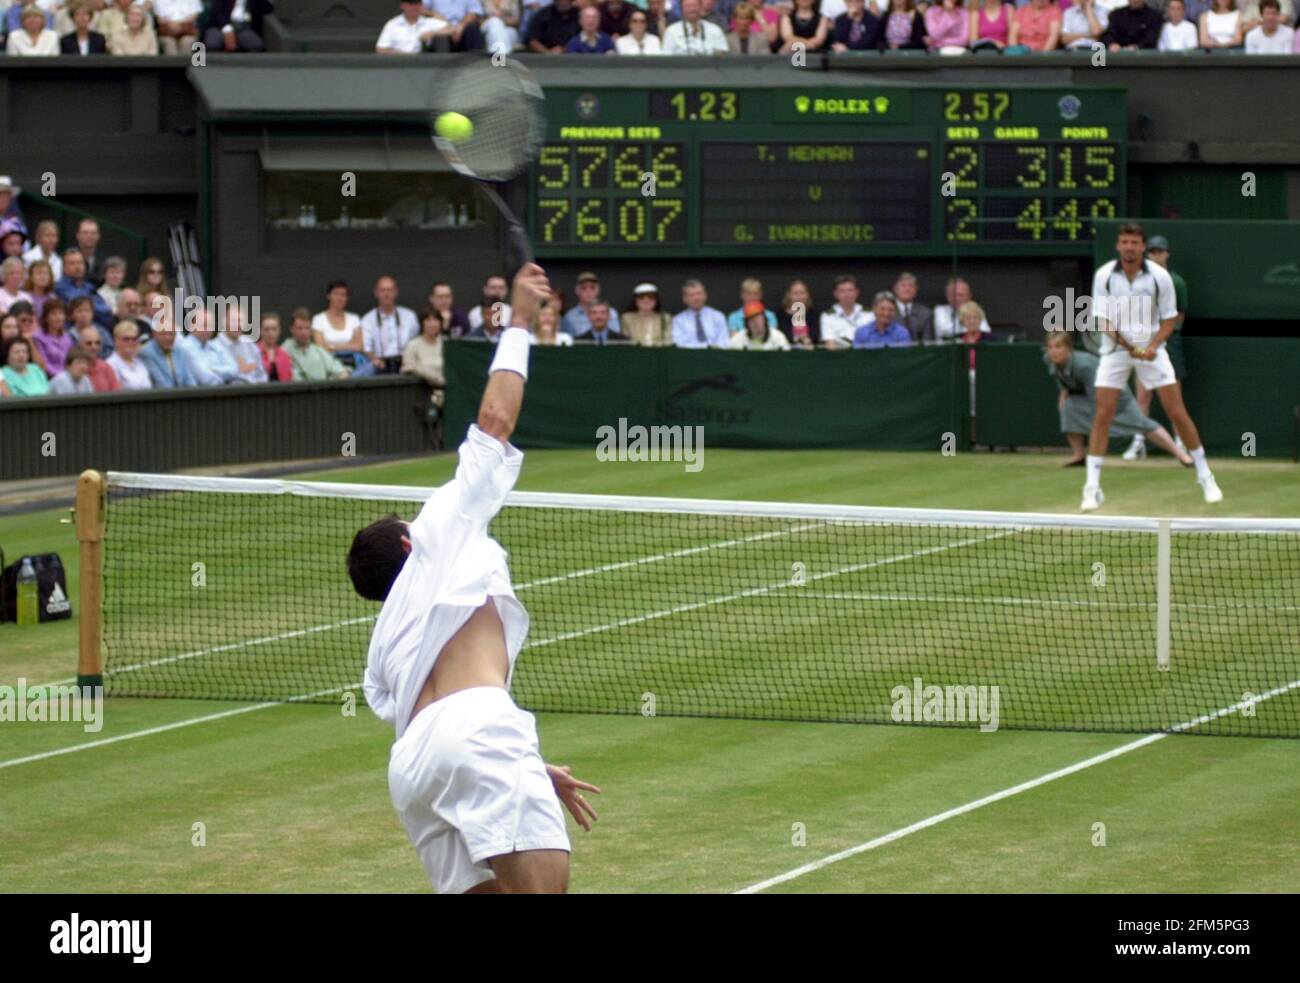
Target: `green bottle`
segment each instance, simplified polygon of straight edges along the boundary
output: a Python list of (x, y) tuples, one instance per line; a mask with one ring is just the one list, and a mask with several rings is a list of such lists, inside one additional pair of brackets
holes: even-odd
[(39, 602), (37, 576), (30, 558), (24, 558), (17, 578), (17, 621), (19, 625), (35, 625), (39, 623)]

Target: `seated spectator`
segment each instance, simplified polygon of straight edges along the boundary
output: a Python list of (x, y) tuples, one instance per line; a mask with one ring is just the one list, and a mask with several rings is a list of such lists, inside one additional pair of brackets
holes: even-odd
[(924, 18), (915, 8), (913, 0), (891, 0), (889, 10), (883, 17), (884, 27), (882, 33), (883, 45), (886, 50), (924, 50), (926, 46), (926, 35)]
[(725, 34), (717, 25), (702, 19), (701, 0), (680, 0), (681, 20), (667, 26), (662, 37), (664, 54), (673, 55), (709, 55), (724, 53), (728, 50)]
[(455, 306), (453, 289), (450, 284), (441, 281), (433, 284), (428, 299), (428, 306), (432, 307), (443, 320), (443, 335), (450, 339), (458, 339), (466, 336), (471, 331), (466, 313)]
[(23, 288), (27, 278), (27, 271), (21, 258), (17, 257), (8, 257), (0, 265), (0, 314), (6, 313), (13, 304), (20, 300), (34, 304), (33, 296)]
[(88, 0), (81, 0), (71, 5), (71, 14), (74, 27), (73, 31), (63, 36), (60, 41), (60, 52), (66, 55), (98, 55), (107, 54), (107, 40), (104, 35), (91, 29), (91, 21), (94, 15), (94, 11)]
[(525, 44), (529, 51), (536, 53), (562, 54), (571, 39), (580, 32), (578, 12), (571, 0), (554, 0), (548, 5), (543, 7), (531, 18), (525, 34)]
[(731, 336), (730, 347), (735, 350), (770, 350), (789, 351), (790, 343), (783, 333), (769, 321), (770, 312), (766, 310), (761, 302), (753, 301), (744, 305), (744, 328)]
[(1146, 4), (1146, 0), (1129, 0), (1128, 5), (1114, 10), (1109, 16), (1107, 28), (1100, 39), (1113, 52), (1125, 50), (1156, 49), (1163, 20), (1159, 12)]
[[(16, 229), (25, 237), (28, 229), (19, 201), (21, 189), (14, 185), (9, 175), (0, 175), (0, 225)], [(23, 9), (15, 5), (12, 9), (16, 11)]]
[(881, 291), (873, 298), (873, 317), (869, 322), (858, 329), (853, 340), (853, 348), (872, 349), (886, 347), (901, 347), (910, 346), (913, 342), (908, 330), (900, 323), (895, 320), (898, 309), (897, 301), (890, 291)]
[(1016, 10), (1012, 18), (1009, 39), (1009, 46), (1022, 46), (1036, 52), (1051, 51), (1058, 47), (1061, 30), (1062, 11), (1053, 0), (1030, 0), (1029, 4)]
[(5, 384), (10, 395), (17, 397), (46, 395), (49, 391), (49, 383), (47, 373), (32, 359), (33, 347), (28, 339), (20, 336), (7, 341), (0, 356), (3, 366), (0, 370), (0, 378)]
[(203, 12), (203, 0), (153, 0), (153, 16), (157, 21), (157, 32), (164, 55), (186, 55), (194, 50), (194, 44), (199, 38), (199, 18)]
[(126, 26), (126, 12), (135, 0), (92, 0), (91, 4), (95, 11), (91, 24), (92, 29), (107, 38), (120, 29)]
[(365, 354), (364, 330), (357, 315), (347, 310), (350, 291), (345, 281), (337, 280), (327, 284), (327, 308), (312, 317), (311, 326), (314, 344), (330, 352), (357, 377), (373, 375), (375, 369)]
[(29, 271), (35, 262), (44, 261), (49, 267), (55, 280), (62, 275), (62, 261), (58, 254), (59, 229), (57, 224), (49, 220), (38, 223), (35, 234), (35, 244), (21, 256)]
[(134, 288), (128, 287), (119, 292), (117, 304), (114, 314), (115, 322), (130, 321), (136, 325), (141, 344), (147, 339), (152, 329), (151, 319), (143, 314), (140, 295)]
[(67, 352), (72, 347), (74, 340), (67, 328), (67, 310), (62, 303), (52, 300), (46, 304), (41, 321), (41, 327), (31, 339), (39, 353), (38, 362), (48, 375), (52, 376), (63, 370)]
[(311, 315), (304, 307), (294, 311), (291, 323), (291, 338), (284, 343), (283, 347), (293, 366), (295, 380), (322, 381), (347, 378), (349, 373), (328, 350), (314, 342)]
[(598, 299), (591, 306), (588, 312), (590, 327), (587, 331), (574, 337), (575, 343), (585, 343), (598, 345), (623, 344), (629, 340), (620, 332), (611, 326), (611, 310), (607, 302)]
[(142, 263), (136, 289), (143, 299), (149, 292), (157, 292), (171, 298), (171, 289), (166, 278), (165, 268), (162, 260), (155, 257), (148, 257)]
[(820, 316), (820, 336), (822, 344), (828, 349), (847, 349), (852, 347), (858, 330), (870, 322), (870, 316), (859, 303), (860, 291), (855, 277), (849, 273), (835, 277), (833, 293), (836, 303)]
[[(745, 327), (744, 309), (753, 302), (763, 303), (763, 290), (762, 283), (757, 278), (749, 277), (741, 281), (740, 288), (740, 306), (728, 315), (728, 328), (733, 335), (743, 332)], [(777, 320), (775, 314), (770, 311), (765, 311), (770, 327), (777, 327)]]
[(122, 389), (135, 391), (151, 389), (152, 385), (148, 367), (140, 358), (140, 331), (135, 322), (130, 320), (122, 320), (114, 327), (114, 353), (108, 358), (107, 363), (117, 375)]
[(614, 42), (611, 37), (599, 29), (600, 13), (597, 7), (589, 6), (579, 10), (579, 32), (570, 39), (565, 48), (568, 54), (615, 54)]
[(213, 0), (207, 27), (204, 33), (204, 43), (209, 53), (260, 52), (266, 50), (263, 38), (263, 20), (265, 15), (272, 12), (271, 0)]
[(1245, 50), (1247, 54), (1293, 54), (1295, 45), (1295, 31), (1290, 27), (1281, 23), (1281, 8), (1278, 0), (1260, 0), (1259, 7), (1262, 22), (1245, 35)]
[(80, 346), (74, 346), (68, 354), (64, 370), (49, 380), (49, 395), (65, 395), (90, 394), (95, 391), (89, 373), (93, 360), (89, 352)]
[[(91, 299), (87, 297), (76, 297), (67, 307), (67, 330), (71, 337), (73, 344), (79, 344), (87, 330), (92, 327), (96, 327), (93, 317), (94, 312)], [(106, 357), (114, 352), (114, 343), (106, 334), (103, 338), (103, 356)]]
[(491, 53), (508, 54), (519, 46), (521, 21), (519, 0), (483, 0), (484, 18), (481, 26), (486, 48)]
[(966, 53), (970, 37), (970, 16), (956, 0), (942, 0), (941, 3), (932, 4), (925, 10), (924, 17), (926, 28), (926, 44), (930, 51), (948, 55)]
[(435, 390), (430, 398), (437, 405), (441, 405), (445, 383), (442, 320), (432, 308), (427, 307), (420, 313), (420, 332), (406, 344), (403, 352), (401, 373), (418, 375)]
[(810, 289), (803, 279), (794, 279), (788, 286), (782, 300), (781, 309), (777, 317), (779, 327), (791, 342), (793, 347), (804, 349), (812, 349), (821, 341), (820, 324), (812, 315), (815, 305)]
[(1157, 47), (1161, 51), (1186, 51), (1200, 48), (1198, 27), (1186, 18), (1185, 0), (1167, 0), (1167, 21), (1163, 24)]
[(979, 304), (973, 301), (967, 301), (961, 305), (958, 311), (958, 318), (963, 331), (956, 339), (959, 343), (970, 344), (975, 344), (984, 340), (989, 331), (985, 312)]
[(23, 288), (31, 298), (31, 304), (38, 319), (43, 309), (45, 303), (54, 296), (54, 289), (55, 277), (49, 263), (43, 260), (37, 260), (31, 264)]
[(122, 388), (121, 381), (115, 369), (103, 356), (102, 330), (97, 326), (92, 324), (84, 330), (76, 346), (87, 351), (93, 357), (89, 375), (95, 392), (115, 392)]
[(555, 308), (548, 304), (540, 308), (536, 318), (532, 340), (533, 344), (558, 347), (573, 347), (573, 337), (559, 330), (559, 317)]
[(17, 317), (10, 312), (0, 316), (0, 346), (11, 338), (20, 336), (20, 331)]
[(707, 305), (707, 290), (699, 279), (688, 279), (683, 286), (682, 296), (685, 309), (674, 317), (672, 323), (674, 344), (680, 348), (728, 348), (730, 336), (725, 314)]
[(1091, 50), (1101, 43), (1102, 36), (1107, 30), (1109, 19), (1109, 11), (1101, 8), (1092, 0), (1078, 0), (1063, 11), (1061, 33), (1061, 46), (1068, 50)]
[(116, 255), (106, 258), (103, 269), (104, 281), (96, 291), (110, 308), (115, 310), (118, 305), (118, 298), (123, 288), (122, 285), (125, 279), (127, 267), (126, 260)]
[(600, 21), (599, 30), (608, 35), (616, 41), (630, 32), (630, 19), (636, 8), (630, 3), (625, 0), (601, 0), (597, 5), (600, 12)]
[(459, 52), (483, 50), (487, 47), (480, 25), (485, 12), (479, 0), (424, 0), (425, 9), (431, 14), (447, 22), (451, 28), (449, 38), (451, 51)]
[(232, 382), (239, 375), (239, 370), (226, 347), (217, 340), (211, 314), (202, 306), (192, 311), (187, 317), (190, 332), (179, 341), (178, 346), (184, 350), (189, 359), (191, 368), (197, 384), (201, 386), (219, 386)]
[[(1262, 23), (1262, 0), (1240, 0), (1238, 6), (1241, 16), (1243, 32), (1243, 36), (1255, 27)], [(1280, 23), (1295, 27), (1295, 5), (1294, 0), (1279, 0)]]
[(11, 257), (21, 259), (26, 248), (25, 233), (19, 224), (11, 220), (5, 220), (0, 226), (0, 260)]
[(668, 27), (677, 22), (681, 19), (668, 0), (646, 0), (646, 10), (649, 32), (662, 41), (665, 36)]
[(1010, 27), (1014, 5), (997, 0), (983, 0), (971, 8), (970, 14), (971, 24), (971, 46), (973, 50), (992, 48), (1001, 51), (1009, 45)]
[(893, 296), (897, 305), (897, 320), (908, 330), (910, 335), (916, 342), (931, 341), (934, 337), (932, 312), (929, 307), (915, 301), (920, 287), (915, 275), (909, 272), (902, 272), (896, 279), (893, 290)]
[[(491, 274), (485, 280), (482, 289), (482, 301), (469, 311), (467, 317), (471, 330), (481, 327), (485, 321), (491, 320), (499, 327), (511, 325), (512, 313), (508, 300), (509, 289), (506, 277), (501, 274)], [(412, 319), (413, 325), (415, 320), (413, 314)]]
[(1201, 15), (1199, 29), (1201, 46), (1208, 49), (1241, 47), (1243, 43), (1244, 34), (1241, 23), (1240, 12), (1236, 9), (1235, 0), (1212, 0), (1211, 8)]
[[(934, 340), (942, 342), (952, 342), (960, 332), (961, 327), (957, 313), (963, 305), (973, 300), (970, 285), (964, 278), (956, 277), (949, 280), (945, 288), (946, 304), (935, 306), (932, 319)], [(980, 330), (986, 333), (991, 332), (990, 326), (984, 321)]]
[(628, 19), (629, 31), (615, 42), (616, 51), (620, 55), (655, 55), (663, 53), (660, 39), (649, 31), (648, 15), (644, 11), (633, 9)]
[(156, 56), (159, 52), (159, 41), (150, 25), (144, 7), (134, 3), (126, 12), (126, 25), (107, 37), (107, 51), (114, 56)]
[(634, 288), (632, 309), (621, 316), (621, 333), (634, 343), (644, 347), (661, 347), (672, 344), (672, 332), (671, 317), (661, 309), (659, 294), (655, 284), (644, 282)]
[(728, 17), (721, 8), (725, 2), (728, 9), (734, 6), (734, 0), (701, 0), (701, 20), (715, 25), (725, 34), (729, 31), (730, 25)]
[(820, 13), (821, 0), (794, 0), (793, 9), (782, 15), (779, 29), (781, 41), (780, 54), (788, 54), (795, 50), (797, 44), (803, 51), (818, 51), (826, 47), (829, 42), (831, 25), (829, 20)]
[(384, 275), (377, 279), (373, 293), (377, 305), (361, 317), (364, 348), (379, 374), (396, 374), (400, 372), (402, 353), (406, 345), (420, 330), (415, 313), (408, 308), (397, 305), (399, 289), (394, 276)]
[(101, 237), (101, 231), (97, 221), (89, 217), (84, 217), (79, 220), (75, 234), (76, 244), (75, 248), (81, 253), (85, 263), (85, 278), (93, 282), (96, 289), (102, 282), (102, 269), (106, 256), (99, 248)]
[[(575, 338), (591, 329), (589, 314), (591, 306), (601, 298), (600, 281), (594, 272), (584, 271), (579, 274), (575, 287), (578, 303), (562, 316), (560, 330)], [(610, 325), (617, 332), (621, 332), (621, 326), (617, 313), (611, 310)]]
[(835, 19), (831, 37), (833, 50), (837, 52), (852, 51), (878, 50), (882, 42), (882, 26), (880, 20), (872, 12), (867, 9), (865, 0), (847, 0), (847, 10)]
[(54, 292), (66, 305), (76, 298), (83, 296), (91, 298), (93, 306), (95, 323), (109, 331), (115, 322), (112, 310), (97, 292), (97, 285), (87, 276), (87, 264), (83, 253), (78, 249), (67, 249), (63, 256), (64, 273), (55, 284)]
[(236, 367), (236, 373), (229, 381), (233, 383), (258, 384), (267, 382), (267, 375), (263, 362), (261, 350), (246, 331), (243, 312), (237, 304), (226, 308), (224, 329), (216, 339), (216, 343), (222, 346)]
[(272, 382), (289, 382), (293, 380), (293, 365), (288, 355), (280, 345), (282, 327), (279, 315), (275, 313), (268, 313), (261, 316), (257, 344), (267, 381)]
[(146, 365), (153, 388), (160, 389), (191, 387), (199, 384), (188, 354), (183, 346), (177, 344), (178, 335), (169, 304), (154, 320), (150, 339), (141, 349), (140, 358)]
[(421, 0), (400, 0), (400, 12), (385, 23), (376, 42), (375, 51), (381, 55), (420, 54), (436, 36), (450, 36), (453, 28), (444, 19), (426, 14)]
[[(35, 316), (33, 306), (25, 301), (19, 301), (10, 307), (9, 314), (14, 316), (17, 320), (20, 336), (28, 339), (32, 346), (33, 360), (44, 369), (46, 368), (40, 349), (36, 344), (36, 338), (39, 328), (40, 320)], [(54, 298), (54, 302), (62, 306), (62, 302)]]
[(10, 55), (27, 56), (57, 56), (60, 52), (60, 41), (56, 33), (46, 26), (47, 21), (45, 12), (33, 3), (21, 8), (20, 21), (21, 29), (9, 32), (6, 44), (6, 53)]

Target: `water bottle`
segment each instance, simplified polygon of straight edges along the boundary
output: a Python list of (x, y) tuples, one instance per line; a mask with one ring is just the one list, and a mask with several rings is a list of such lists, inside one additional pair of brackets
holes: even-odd
[(314, 205), (307, 205), (307, 226), (310, 228), (314, 228), (318, 222)]
[(36, 572), (30, 558), (26, 556), (22, 562), (17, 581), (17, 621), (19, 625), (34, 625), (39, 623), (39, 596)]
[(337, 223), (338, 226), (344, 228), (348, 227), (350, 223), (349, 212), (345, 203), (341, 208), (340, 216)]

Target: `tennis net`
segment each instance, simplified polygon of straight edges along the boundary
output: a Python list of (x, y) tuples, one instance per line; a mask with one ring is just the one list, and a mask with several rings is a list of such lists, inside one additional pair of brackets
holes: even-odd
[[(962, 726), (1300, 737), (1300, 520), (1168, 520), (513, 493), (491, 531), (509, 552), (513, 581), (533, 623), (515, 672), (514, 698), (530, 710), (869, 723), (903, 722)], [(411, 519), (432, 489), (109, 473), (103, 567), (104, 682), (107, 694), (239, 700), (333, 702), (359, 686), (377, 606), (353, 594), (343, 561), (355, 530), (390, 510)]]

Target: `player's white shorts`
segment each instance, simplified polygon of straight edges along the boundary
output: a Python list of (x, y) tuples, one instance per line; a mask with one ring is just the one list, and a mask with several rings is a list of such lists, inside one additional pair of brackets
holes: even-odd
[(1154, 359), (1149, 361), (1134, 358), (1127, 350), (1119, 349), (1100, 357), (1094, 381), (1095, 388), (1126, 388), (1131, 370), (1136, 370), (1139, 381), (1150, 391), (1175, 383), (1176, 376), (1170, 357), (1164, 345), (1160, 346)]
[(495, 875), (484, 859), (517, 851), (540, 849), (571, 850), (562, 809), (542, 760), (533, 715), (517, 707), (505, 690), (495, 687), (474, 687), (446, 696), (420, 712), (391, 750), (389, 773), (390, 794), (435, 890), (441, 894), (462, 893)]

